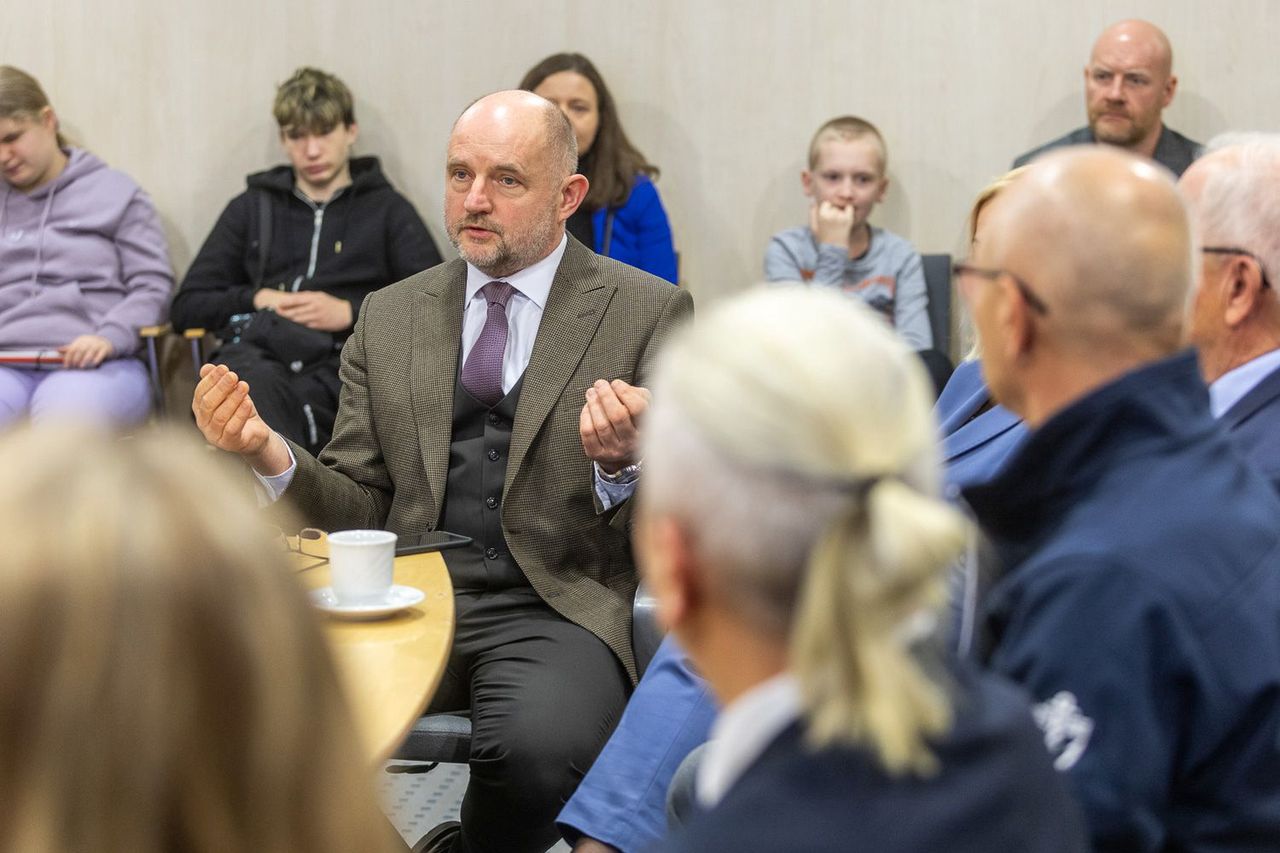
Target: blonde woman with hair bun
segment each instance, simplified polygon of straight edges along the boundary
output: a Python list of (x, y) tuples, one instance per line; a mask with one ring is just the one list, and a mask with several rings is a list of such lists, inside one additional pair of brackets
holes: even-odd
[(145, 433), (122, 443), (106, 433), (51, 424), (12, 431), (0, 438), (0, 513), (5, 529), (0, 575), (0, 851), (130, 853), (344, 853), (381, 850), (393, 834), (377, 808), (370, 773), (340, 691), (324, 637), (284, 556), (239, 481), (186, 435)]
[(665, 622), (724, 705), (698, 771), (698, 799), (709, 809), (659, 849), (670, 851), (844, 851), (855, 837), (864, 849), (882, 851), (1083, 851), (1082, 829), (1021, 697), (1011, 688), (947, 656), (942, 639), (947, 567), (965, 544), (966, 525), (942, 499), (928, 381), (915, 356), (865, 308), (838, 295), (797, 286), (750, 293), (717, 307), (674, 340), (664, 353), (653, 385), (654, 403), (645, 427), (645, 479), (635, 545)]

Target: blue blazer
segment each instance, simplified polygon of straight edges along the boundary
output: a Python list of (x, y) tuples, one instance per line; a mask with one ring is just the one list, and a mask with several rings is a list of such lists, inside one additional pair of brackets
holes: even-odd
[(620, 207), (602, 208), (594, 212), (592, 220), (596, 252), (648, 272), (674, 284), (678, 282), (678, 271), (670, 226), (656, 187), (647, 175), (638, 174), (627, 201)]
[(1276, 486), (1280, 489), (1280, 368), (1268, 375), (1221, 417), (1220, 421), (1249, 461)]
[(996, 404), (974, 418), (974, 413), (989, 401), (990, 394), (982, 378), (979, 361), (974, 360), (960, 363), (934, 405), (942, 441), (942, 454), (949, 490), (953, 492), (958, 488), (990, 480), (1028, 436), (1028, 431), (1015, 414)]

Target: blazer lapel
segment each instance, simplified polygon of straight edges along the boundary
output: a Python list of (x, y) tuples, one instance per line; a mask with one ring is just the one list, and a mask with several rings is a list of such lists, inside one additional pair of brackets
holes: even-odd
[[(972, 390), (963, 398), (963, 402), (949, 412), (939, 412), (939, 432), (944, 435), (949, 435), (955, 432), (968, 422), (975, 412), (990, 399), (990, 395), (985, 385), (978, 382)], [(938, 409), (943, 409), (943, 401), (939, 401)]]
[(532, 442), (576, 371), (598, 327), (616, 287), (604, 283), (592, 268), (595, 254), (571, 238), (552, 284), (526, 371), (514, 424), (504, 491), (510, 487)]
[(446, 485), (452, 427), (453, 400), (460, 344), (466, 276), (466, 264), (458, 259), (452, 263), (453, 268), (431, 278), (413, 298), (409, 390), (411, 412), (417, 429), (428, 486), (436, 504), (434, 511), (439, 512)]
[[(942, 450), (943, 462), (949, 461), (980, 445), (988, 442), (1017, 425), (1020, 421), (1015, 414), (1001, 407), (996, 407), (977, 418), (966, 423), (954, 432), (944, 437)], [(969, 407), (970, 413), (977, 407)]]
[(1280, 394), (1280, 368), (1268, 375), (1226, 412), (1222, 415), (1221, 422), (1230, 429), (1234, 429), (1268, 404)]

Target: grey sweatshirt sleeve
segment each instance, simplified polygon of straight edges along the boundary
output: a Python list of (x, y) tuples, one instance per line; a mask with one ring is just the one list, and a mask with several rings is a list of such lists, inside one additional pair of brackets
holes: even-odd
[(932, 333), (927, 310), (928, 299), (921, 256), (912, 249), (896, 273), (896, 282), (894, 308), (894, 327), (905, 342), (915, 350), (929, 349), (933, 347)]
[(766, 281), (775, 282), (803, 281), (799, 260), (786, 239), (787, 232), (783, 232), (771, 238), (764, 257), (764, 275)]

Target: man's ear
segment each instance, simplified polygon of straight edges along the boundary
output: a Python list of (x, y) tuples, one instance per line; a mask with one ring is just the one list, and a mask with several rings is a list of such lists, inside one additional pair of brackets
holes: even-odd
[(1034, 320), (1035, 312), (1011, 277), (1005, 275), (1000, 282), (1000, 303), (996, 307), (996, 321), (1002, 328), (1001, 337), (1007, 350), (1007, 355), (1014, 360), (1020, 359), (1029, 354), (1036, 341), (1037, 332)]
[(1175, 95), (1178, 82), (1177, 76), (1171, 74), (1165, 86), (1162, 106), (1166, 108), (1170, 105)]
[(646, 540), (642, 549), (645, 559), (645, 576), (658, 600), (661, 619), (668, 629), (679, 634), (689, 627), (701, 611), (705, 596), (705, 585), (689, 533), (686, 528), (670, 515), (647, 518), (643, 523)]
[(349, 135), (348, 143), (354, 145), (358, 138), (359, 134), (359, 127), (357, 122), (353, 121), (345, 127)]
[(1260, 265), (1245, 256), (1233, 257), (1226, 267), (1224, 278), (1218, 286), (1222, 287), (1223, 321), (1230, 328), (1237, 328), (1256, 312), (1264, 295)]
[(573, 215), (582, 203), (589, 189), (589, 180), (582, 174), (573, 174), (564, 180), (561, 187), (561, 199), (559, 207), (559, 219), (563, 222)]

